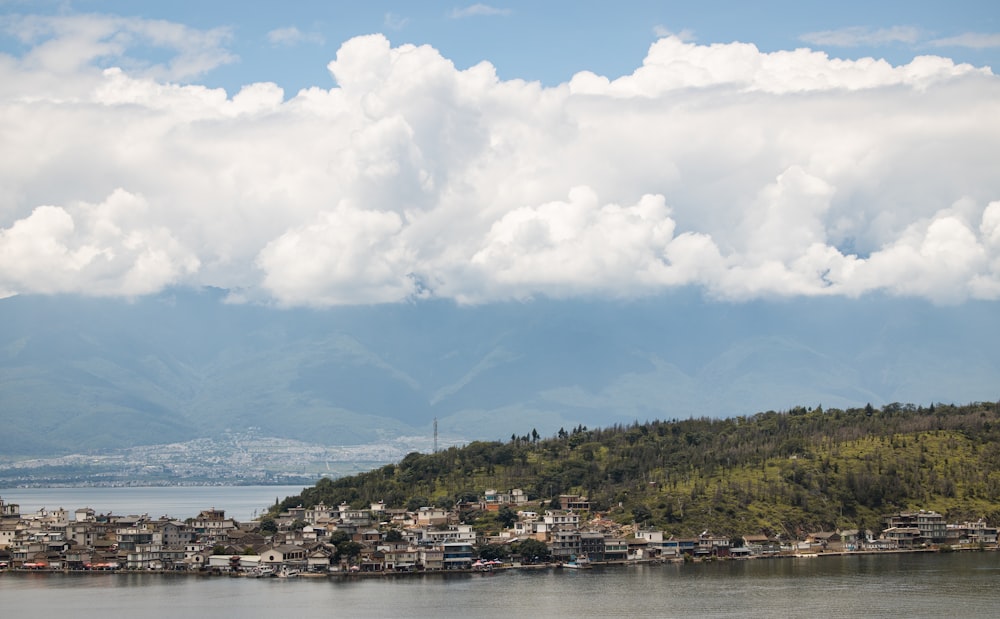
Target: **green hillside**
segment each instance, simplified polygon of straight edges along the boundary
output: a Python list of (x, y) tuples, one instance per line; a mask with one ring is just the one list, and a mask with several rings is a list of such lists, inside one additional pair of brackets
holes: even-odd
[(767, 412), (748, 417), (659, 421), (594, 430), (581, 426), (542, 440), (534, 431), (505, 442), (477, 442), (431, 454), (411, 453), (399, 463), (350, 477), (324, 480), (275, 506), (277, 510), (297, 505), (349, 503), (358, 507), (382, 500), (392, 507), (423, 504), (449, 506), (460, 500), (476, 500), (487, 489), (523, 489), (531, 499), (546, 503), (561, 493), (589, 496), (592, 510), (624, 523), (634, 521), (686, 536), (706, 529), (725, 534), (756, 532), (791, 533), (839, 528), (879, 528), (881, 514), (906, 509), (934, 509), (953, 521), (984, 517), (995, 525), (1000, 519), (1000, 403), (977, 403), (961, 406), (939, 405), (928, 408), (897, 404), (843, 410), (798, 408), (785, 412)]

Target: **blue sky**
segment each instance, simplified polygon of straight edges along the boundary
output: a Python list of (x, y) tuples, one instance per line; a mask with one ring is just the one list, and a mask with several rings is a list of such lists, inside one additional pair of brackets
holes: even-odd
[(886, 294), (949, 304), (1000, 298), (1000, 178), (994, 170), (1000, 139), (1000, 26), (993, 3), (515, 2), (490, 4), (382, 2), (26, 2), (0, 1), (0, 254), (0, 295), (67, 292), (103, 296), (149, 295), (170, 286), (216, 286), (236, 291), (237, 299), (319, 307), (435, 298), (470, 303), (549, 297), (637, 298), (691, 286), (721, 300)]
[[(160, 3), (98, 1), (8, 1), (0, 2), (2, 12), (28, 14), (110, 14), (167, 20), (206, 30), (223, 27), (230, 33), (225, 46), (239, 58), (206, 74), (200, 82), (233, 91), (255, 81), (274, 81), (291, 93), (308, 86), (331, 86), (325, 66), (343, 42), (358, 35), (382, 32), (396, 45), (407, 43), (432, 45), (462, 69), (484, 60), (496, 65), (500, 78), (534, 80), (554, 86), (584, 69), (614, 78), (634, 71), (651, 43), (668, 31), (702, 43), (752, 42), (765, 52), (808, 46), (842, 58), (876, 57), (902, 64), (921, 54), (942, 54), (961, 62), (997, 67), (1000, 56), (1000, 10), (991, 2), (837, 2), (767, 1), (754, 3), (730, 1), (680, 2), (639, 0), (622, 3), (574, 1), (479, 3), (443, 2), (280, 2), (253, 0), (242, 2), (180, 0)], [(12, 41), (7, 38), (2, 49), (12, 50)]]

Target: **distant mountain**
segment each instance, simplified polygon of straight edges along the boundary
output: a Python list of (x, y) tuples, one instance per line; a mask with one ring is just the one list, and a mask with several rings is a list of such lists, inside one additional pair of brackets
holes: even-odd
[(906, 299), (807, 299), (739, 304), (706, 302), (692, 291), (632, 302), (542, 300), (470, 307), (438, 302), (315, 310), (272, 308), (227, 302), (225, 290), (176, 291), (130, 301), (62, 296), (10, 297), (0, 302), (0, 452), (9, 455), (76, 452), (183, 441), (253, 426), (262, 434), (334, 445), (373, 442), (397, 436), (429, 435), (435, 417), (442, 432), (465, 440), (502, 438), (534, 428), (547, 437), (561, 427), (596, 426), (639, 420), (749, 414), (777, 406), (816, 405), (846, 407), (882, 403), (996, 400), (1000, 381), (1000, 329), (996, 329), (997, 303), (971, 303), (946, 308)]

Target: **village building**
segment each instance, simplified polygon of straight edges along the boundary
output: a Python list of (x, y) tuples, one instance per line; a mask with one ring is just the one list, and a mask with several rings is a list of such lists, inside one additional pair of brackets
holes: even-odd
[[(586, 558), (590, 563), (635, 562), (689, 558), (770, 556), (780, 552), (805, 553), (919, 549), (938, 546), (997, 546), (997, 528), (980, 521), (949, 524), (935, 511), (917, 511), (885, 515), (888, 526), (877, 540), (869, 532), (856, 530), (818, 531), (783, 544), (776, 538), (764, 535), (745, 535), (735, 549), (730, 537), (705, 532), (695, 537), (670, 537), (662, 531), (624, 526), (598, 516), (584, 523), (576, 509), (548, 510), (542, 514), (522, 509), (512, 526), (483, 537), (469, 524), (455, 524), (456, 512), (430, 506), (408, 513), (374, 502), (371, 509), (356, 510), (344, 504), (333, 510), (321, 504), (310, 508), (296, 507), (281, 514), (281, 521), (296, 524), (265, 535), (257, 523), (239, 523), (213, 507), (186, 521), (163, 517), (152, 519), (147, 514), (126, 516), (98, 513), (88, 507), (69, 512), (61, 508), (24, 514), (7, 502), (2, 505), (7, 516), (0, 520), (0, 569), (65, 570), (207, 570), (230, 573), (323, 573), (332, 571), (399, 572), (473, 569), (477, 564), (477, 547), (484, 543), (504, 545), (516, 561), (516, 544), (529, 539), (545, 542), (555, 563), (569, 564)], [(329, 540), (334, 532), (346, 534), (346, 539), (358, 545), (343, 557)], [(508, 499), (495, 493), (484, 495), (500, 505), (514, 498), (513, 491)], [(390, 529), (399, 532), (386, 538)]]
[(487, 489), (484, 494), (481, 504), (481, 508), (491, 511), (497, 511), (504, 505), (516, 507), (528, 503), (527, 495), (520, 489), (513, 489), (507, 493), (500, 493), (493, 489)]
[(0, 519), (19, 519), (20, 517), (19, 505), (5, 502), (1, 496), (0, 499)]

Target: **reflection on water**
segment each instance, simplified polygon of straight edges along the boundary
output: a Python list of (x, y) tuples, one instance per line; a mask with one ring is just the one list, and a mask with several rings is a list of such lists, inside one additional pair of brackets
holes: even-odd
[(893, 555), (720, 562), (691, 565), (659, 565), (601, 568), (585, 571), (514, 571), (490, 574), (428, 575), (340, 580), (293, 579), (289, 580), (142, 574), (88, 574), (74, 575), (5, 573), (0, 576), (0, 602), (4, 616), (40, 615), (114, 618), (200, 616), (255, 618), (282, 616), (309, 617), (544, 617), (561, 616), (584, 617), (933, 617), (994, 618), (1000, 605), (1000, 553), (956, 553), (943, 555)]

